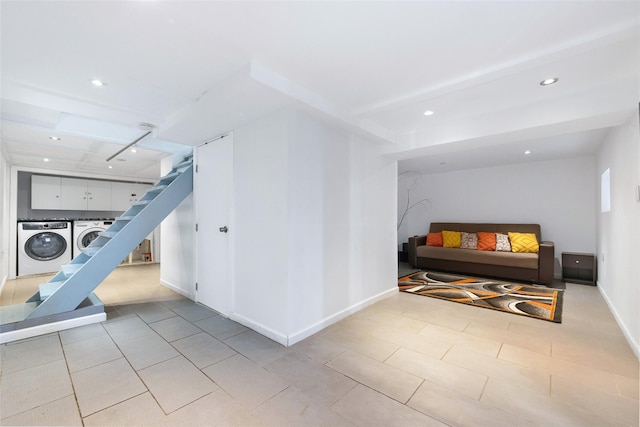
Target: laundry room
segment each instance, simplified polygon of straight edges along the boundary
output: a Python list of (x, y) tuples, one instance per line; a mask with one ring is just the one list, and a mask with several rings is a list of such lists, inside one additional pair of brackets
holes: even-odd
[[(17, 244), (16, 277), (55, 272), (76, 257), (98, 237), (100, 233), (105, 232), (113, 223), (132, 203), (137, 201), (153, 184), (149, 182), (139, 181), (121, 181), (27, 171), (18, 171), (17, 178), (16, 216), (17, 220)], [(122, 262), (122, 266), (159, 262), (159, 257), (154, 242), (159, 241), (159, 228), (147, 236)]]

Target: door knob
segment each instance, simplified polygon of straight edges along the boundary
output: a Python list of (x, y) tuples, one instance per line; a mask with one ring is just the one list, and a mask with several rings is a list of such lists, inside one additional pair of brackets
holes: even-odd
[(227, 233), (228, 231), (228, 227), (226, 226), (222, 226), (224, 227), (220, 227), (219, 230), (221, 232)]

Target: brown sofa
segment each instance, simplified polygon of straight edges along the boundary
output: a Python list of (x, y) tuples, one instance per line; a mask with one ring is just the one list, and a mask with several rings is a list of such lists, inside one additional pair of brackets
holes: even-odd
[(487, 251), (467, 249), (426, 246), (426, 235), (410, 237), (408, 244), (409, 263), (413, 268), (431, 269), (489, 277), (525, 281), (535, 283), (552, 284), (554, 271), (554, 243), (541, 240), (540, 224), (498, 224), (466, 223), (432, 223), (429, 232), (440, 232), (444, 230), (473, 233), (478, 232), (489, 232), (504, 233), (511, 232), (534, 233), (539, 243), (539, 253), (522, 253)]

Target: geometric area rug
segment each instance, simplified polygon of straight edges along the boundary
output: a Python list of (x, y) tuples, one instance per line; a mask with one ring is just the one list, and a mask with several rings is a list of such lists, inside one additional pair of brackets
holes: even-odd
[(541, 285), (528, 285), (435, 272), (419, 271), (398, 279), (399, 291), (446, 300), (545, 320), (561, 324), (563, 296), (564, 292), (558, 289), (549, 288)]

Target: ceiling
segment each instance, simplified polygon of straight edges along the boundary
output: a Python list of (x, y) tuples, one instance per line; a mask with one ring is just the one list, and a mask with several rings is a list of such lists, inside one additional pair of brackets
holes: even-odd
[[(381, 152), (399, 161), (400, 170), (415, 170), (427, 173), (579, 156), (593, 154), (610, 128), (622, 124), (638, 113), (640, 94), (640, 2), (634, 1), (385, 2), (155, 1), (81, 2), (55, 1), (1, 1), (2, 146), (11, 165), (152, 179), (159, 175), (159, 158), (182, 151), (282, 108), (303, 109), (376, 142)], [(135, 154), (127, 150), (108, 163), (107, 158), (147, 131), (139, 123), (153, 123), (153, 133), (141, 141)], [(545, 87), (538, 83), (548, 77), (559, 77), (558, 83)], [(107, 85), (95, 87), (90, 80), (102, 79)]]

